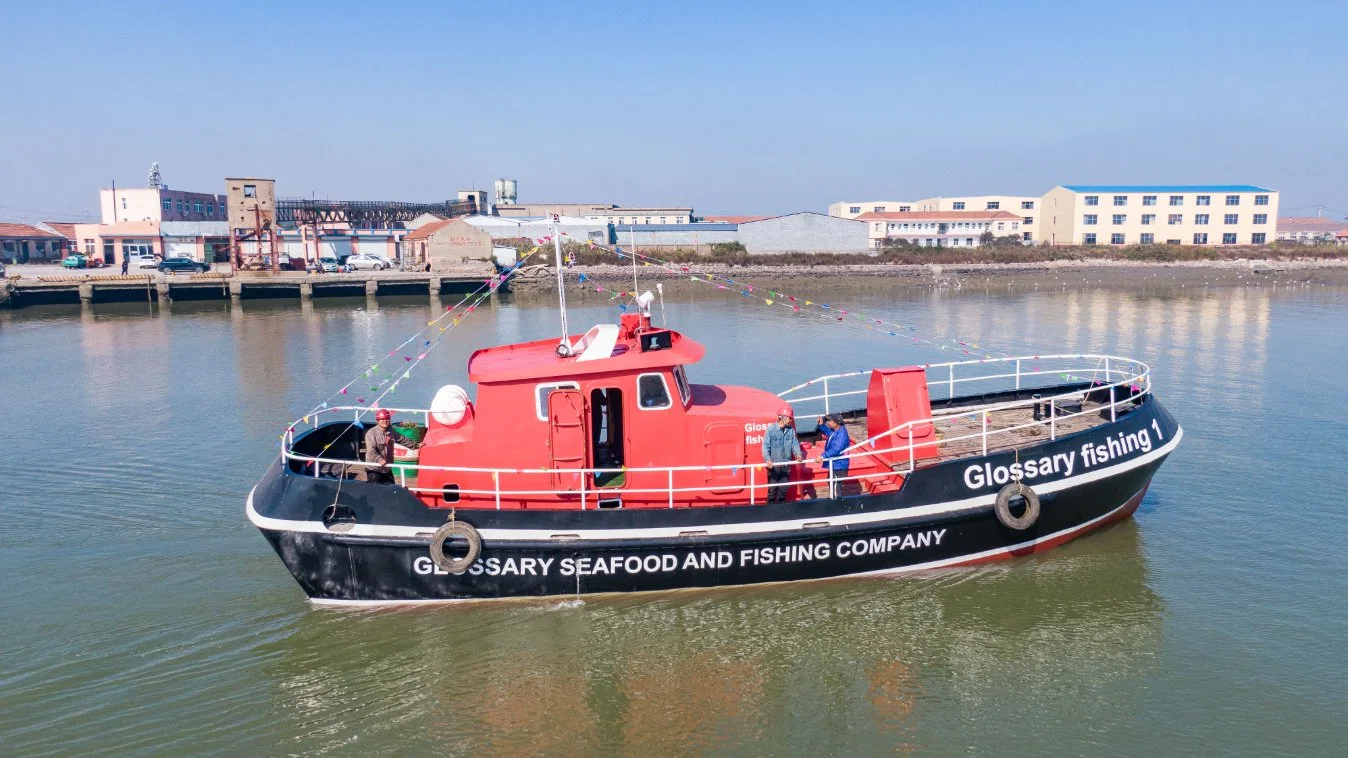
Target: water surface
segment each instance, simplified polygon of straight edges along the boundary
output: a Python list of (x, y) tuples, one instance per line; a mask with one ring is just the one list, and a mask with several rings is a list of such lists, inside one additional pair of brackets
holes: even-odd
[[(1348, 421), (1336, 408), (1348, 370), (1348, 291), (1325, 286), (885, 292), (873, 286), (802, 291), (917, 326), (922, 336), (950, 335), (1018, 353), (1109, 351), (1152, 363), (1157, 392), (1186, 429), (1185, 441), (1161, 471), (1135, 519), (1032, 559), (914, 576), (627, 596), (355, 611), (313, 609), (243, 514), (243, 498), (275, 453), (280, 429), (440, 311), (424, 299), (293, 303), (179, 304), (148, 314), (145, 305), (0, 312), (0, 399), (13, 433), (1, 456), (0, 751), (6, 754), (330, 754), (639, 752), (1036, 754), (1339, 753), (1348, 734), (1348, 579), (1344, 492)], [(822, 373), (958, 358), (951, 353), (730, 297), (691, 295), (669, 284), (668, 322), (708, 344), (708, 357), (690, 373), (694, 381), (752, 384), (777, 390)], [(466, 384), (464, 360), (477, 346), (554, 335), (557, 315), (542, 298), (518, 296), (478, 312), (397, 391), (398, 404), (422, 405), (443, 382)], [(573, 325), (614, 319), (617, 310), (593, 298), (572, 309)]]

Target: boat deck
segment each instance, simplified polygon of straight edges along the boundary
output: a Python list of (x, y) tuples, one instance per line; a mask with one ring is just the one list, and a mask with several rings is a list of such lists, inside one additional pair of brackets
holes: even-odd
[[(1042, 421), (1035, 422), (1032, 408), (1025, 406), (989, 411), (988, 416), (987, 453), (1007, 451), (1045, 443), (1050, 437), (1048, 407), (1045, 403)], [(976, 414), (934, 416), (933, 421), (938, 440), (939, 460), (928, 459), (927, 463), (942, 462), (983, 455), (982, 419)], [(1059, 406), (1058, 414), (1067, 416), (1053, 419), (1054, 436), (1061, 437), (1109, 423), (1108, 403), (1085, 401), (1079, 411), (1073, 406), (1068, 412)], [(847, 427), (854, 443), (864, 439), (867, 422), (866, 413), (844, 413)], [(881, 448), (901, 446), (896, 439), (876, 445)], [(815, 434), (802, 434), (802, 440), (808, 444), (818, 439)]]

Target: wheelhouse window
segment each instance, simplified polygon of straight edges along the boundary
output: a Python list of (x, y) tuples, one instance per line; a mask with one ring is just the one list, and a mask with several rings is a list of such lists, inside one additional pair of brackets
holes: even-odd
[(680, 365), (675, 367), (673, 370), (674, 379), (683, 405), (687, 406), (691, 399), (691, 389), (686, 376), (684, 368)]
[(579, 384), (576, 382), (557, 382), (537, 385), (535, 389), (536, 399), (536, 410), (537, 418), (541, 421), (548, 421), (548, 397), (554, 390), (563, 389), (579, 389)]
[(664, 375), (659, 373), (650, 373), (637, 376), (637, 387), (639, 408), (646, 410), (667, 409), (673, 406), (665, 380)]

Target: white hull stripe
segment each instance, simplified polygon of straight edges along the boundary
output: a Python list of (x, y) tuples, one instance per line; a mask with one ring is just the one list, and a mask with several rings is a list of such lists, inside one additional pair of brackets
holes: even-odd
[[(818, 523), (820, 516), (810, 518), (769, 522), (744, 522), (728, 524), (691, 524), (668, 527), (574, 530), (563, 528), (539, 529), (480, 529), (480, 534), (484, 540), (550, 540), (554, 534), (566, 533), (570, 545), (578, 541), (675, 538), (689, 531), (706, 532), (707, 536), (750, 534), (804, 529), (806, 523)], [(969, 498), (926, 505), (826, 517), (830, 526), (859, 525), (906, 518), (946, 515), (987, 507), (995, 502), (996, 492)], [(1057, 492), (1117, 475), (1148, 464), (1169, 454), (1181, 441), (1183, 433), (1179, 427), (1169, 442), (1141, 456), (1113, 465), (1034, 487), (1039, 495)], [(330, 533), (321, 521), (276, 519), (258, 514), (253, 506), (253, 491), (249, 492), (246, 507), (248, 518), (257, 528), (274, 531)], [(429, 526), (358, 524), (341, 534), (348, 536), (410, 538), (429, 535), (434, 529)]]
[[(683, 590), (705, 590), (713, 588), (744, 587), (757, 587), (762, 585), (822, 581), (847, 577), (870, 577), (887, 576), (945, 568), (982, 560), (1011, 557), (1015, 552), (1025, 550), (1050, 541), (1079, 535), (1118, 515), (1138, 493), (1134, 493), (1119, 506), (1100, 516), (1076, 526), (1013, 545), (924, 563), (877, 570), (813, 578), (739, 584), (707, 586), (700, 585), (683, 588), (655, 590), (637, 590), (637, 592), (675, 592)], [(313, 605), (333, 607), (364, 607), (475, 602), (498, 602), (502, 600), (523, 601), (556, 601), (574, 597), (576, 595), (541, 595), (492, 598), (378, 600), (364, 600), (308, 598)], [(631, 592), (580, 593), (589, 596), (620, 594), (632, 594)]]

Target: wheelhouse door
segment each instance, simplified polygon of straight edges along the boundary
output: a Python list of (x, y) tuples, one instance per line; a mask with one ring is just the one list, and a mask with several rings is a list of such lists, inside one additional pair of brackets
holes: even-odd
[[(547, 397), (550, 461), (550, 468), (578, 469), (587, 467), (587, 435), (585, 421), (584, 395), (576, 389), (560, 388), (551, 391)], [(580, 474), (566, 473), (553, 473), (553, 489), (569, 491), (580, 489), (582, 480)]]

